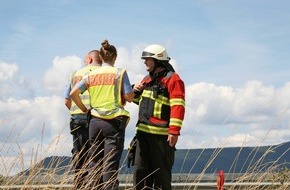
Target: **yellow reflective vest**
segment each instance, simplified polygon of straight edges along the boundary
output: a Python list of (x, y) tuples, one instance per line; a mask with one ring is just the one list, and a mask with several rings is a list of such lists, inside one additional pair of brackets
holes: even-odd
[(112, 66), (103, 66), (98, 69), (90, 73), (84, 80), (90, 95), (91, 99), (90, 98), (91, 113), (93, 116), (104, 119), (113, 119), (119, 116), (124, 116), (128, 117), (129, 122), (130, 115), (128, 111), (124, 109), (125, 102), (122, 98), (122, 83), (123, 77), (125, 70), (120, 68), (116, 68)]
[[(84, 76), (88, 74), (89, 72), (94, 70), (100, 67), (101, 66), (89, 65), (82, 68), (83, 69), (78, 70), (70, 75), (70, 81), (71, 89), (80, 81), (82, 80)], [(80, 94), (80, 98), (84, 105), (88, 108), (90, 108), (90, 101), (89, 92), (87, 91), (83, 92), (85, 93)], [(73, 115), (80, 114), (84, 114), (82, 110), (79, 109), (77, 105), (76, 105), (74, 101), (72, 101), (70, 110), (70, 114)]]

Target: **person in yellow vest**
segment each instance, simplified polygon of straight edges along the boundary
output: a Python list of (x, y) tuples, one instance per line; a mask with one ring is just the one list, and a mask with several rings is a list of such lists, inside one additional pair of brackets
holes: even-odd
[(79, 95), (86, 90), (88, 90), (90, 95), (90, 104), (91, 108), (90, 112), (92, 117), (89, 124), (89, 132), (91, 148), (90, 149), (90, 165), (88, 181), (88, 185), (90, 189), (104, 189), (117, 190), (119, 186), (118, 176), (119, 164), (124, 147), (125, 129), (130, 119), (130, 115), (128, 111), (124, 109), (125, 103), (133, 101), (133, 92), (126, 70), (121, 68), (114, 67), (117, 56), (117, 49), (106, 40), (105, 39), (100, 50), (100, 57), (102, 61), (102, 66), (98, 69), (93, 71), (72, 89), (71, 96), (73, 100), (76, 104), (84, 113), (89, 112), (87, 108), (81, 101)]
[[(69, 82), (66, 87), (65, 92), (65, 106), (69, 109), (71, 117), (70, 120), (70, 130), (73, 137), (73, 147), (72, 151), (73, 159), (72, 157), (73, 166), (75, 174), (74, 185), (74, 189), (80, 189), (84, 184), (84, 179), (88, 172), (87, 172), (86, 168), (89, 149), (89, 132), (87, 120), (87, 115), (79, 109), (73, 101), (71, 101), (70, 94), (71, 89), (81, 80), (82, 80), (83, 76), (88, 74), (89, 72), (98, 68), (101, 66), (101, 61), (99, 55), (99, 50), (91, 50), (85, 57), (84, 61), (85, 67), (82, 68), (74, 72), (70, 75)], [(87, 108), (90, 108), (89, 99), (89, 95), (88, 91), (86, 91), (79, 96), (81, 100)]]

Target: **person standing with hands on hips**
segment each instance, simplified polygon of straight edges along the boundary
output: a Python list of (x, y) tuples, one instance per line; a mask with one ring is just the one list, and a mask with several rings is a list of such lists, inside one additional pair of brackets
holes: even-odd
[(136, 127), (136, 144), (133, 179), (134, 188), (137, 190), (150, 189), (154, 189), (171, 190), (171, 183), (172, 175), (171, 173), (175, 155), (175, 146), (178, 140), (185, 112), (185, 90), (184, 83), (169, 62), (170, 58), (168, 57), (166, 49), (162, 46), (157, 44), (152, 44), (145, 48), (142, 54), (146, 68), (149, 73), (140, 83), (134, 85), (133, 89), (134, 93), (134, 100), (133, 102), (139, 105), (139, 115)]
[[(74, 72), (70, 76), (69, 82), (67, 85), (65, 91), (65, 105), (70, 111), (71, 118), (70, 119), (70, 131), (73, 137), (73, 145), (72, 154), (73, 158), (72, 160), (74, 168), (75, 175), (74, 182), (74, 189), (81, 189), (84, 185), (84, 179), (87, 174), (87, 160), (89, 148), (89, 132), (87, 120), (87, 115), (80, 110), (73, 101), (71, 101), (70, 93), (72, 88), (76, 85), (76, 83), (82, 80), (83, 76), (89, 73), (89, 72), (98, 68), (101, 66), (101, 61), (99, 57), (99, 50), (92, 50), (86, 55), (84, 61), (85, 65), (86, 66)], [(81, 100), (88, 109), (90, 107), (89, 102), (89, 95), (88, 91), (86, 91), (79, 96)]]
[(85, 106), (80, 100), (79, 95), (86, 90), (88, 90), (90, 95), (90, 104), (91, 108), (90, 112), (92, 117), (89, 124), (90, 152), (90, 166), (88, 179), (89, 189), (116, 190), (118, 189), (119, 183), (117, 177), (118, 176), (119, 164), (124, 146), (125, 129), (130, 119), (130, 114), (124, 107), (126, 102), (132, 102), (134, 94), (127, 74), (126, 70), (114, 67), (117, 56), (117, 49), (106, 40), (101, 43), (100, 56), (103, 65), (98, 69), (93, 71), (79, 83), (74, 87), (70, 95), (80, 109), (84, 112), (89, 112)]

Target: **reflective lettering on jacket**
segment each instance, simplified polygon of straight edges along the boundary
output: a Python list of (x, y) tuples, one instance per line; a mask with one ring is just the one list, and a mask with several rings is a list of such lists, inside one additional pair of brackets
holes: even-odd
[(119, 116), (126, 116), (129, 118), (130, 116), (128, 111), (124, 109), (125, 101), (122, 100), (122, 95), (121, 91), (122, 85), (122, 81), (125, 70), (120, 68), (116, 68), (111, 66), (102, 66), (101, 68), (90, 73), (85, 81), (88, 90), (91, 98), (90, 104), (92, 108), (91, 113), (93, 116), (105, 119), (112, 119)]
[[(80, 81), (82, 80), (84, 76), (88, 74), (89, 72), (98, 68), (100, 67), (98, 66), (93, 66), (89, 65), (91, 66), (86, 66), (83, 68), (77, 71), (72, 74), (71, 73), (70, 79), (71, 89)], [(80, 94), (80, 98), (84, 105), (88, 108), (90, 108), (90, 97), (88, 91), (83, 92), (85, 93)], [(82, 110), (79, 109), (77, 105), (76, 105), (74, 101), (72, 101), (71, 106), (70, 113), (71, 115), (80, 114), (84, 114)]]

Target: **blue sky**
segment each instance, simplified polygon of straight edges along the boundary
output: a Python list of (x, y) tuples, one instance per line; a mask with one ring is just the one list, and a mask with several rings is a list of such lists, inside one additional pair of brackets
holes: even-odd
[[(2, 1), (0, 9), (0, 78), (0, 123), (2, 127), (0, 142), (5, 145), (0, 151), (5, 152), (2, 156), (4, 160), (16, 160), (20, 154), (30, 158), (33, 151), (41, 146), (43, 155), (70, 155), (72, 141), (68, 129), (69, 114), (64, 105), (63, 93), (69, 74), (83, 65), (83, 59), (87, 52), (93, 49), (99, 49), (102, 40), (107, 39), (118, 48), (117, 66), (127, 69), (131, 83), (138, 82), (146, 74), (144, 65), (140, 57), (142, 51), (148, 44), (159, 43), (166, 47), (172, 63), (186, 85), (186, 116), (177, 148), (198, 148), (226, 146), (246, 146), (275, 144), (290, 140), (290, 85), (289, 81), (290, 71), (289, 63), (290, 57), (289, 49), (290, 39), (290, 2), (285, 0), (278, 1), (262, 0), (246, 1), (240, 0), (232, 1), (228, 0), (216, 1), (211, 0), (157, 1), (101, 1), (51, 0), (47, 1), (27, 0)], [(126, 107), (131, 112), (132, 118), (126, 133), (125, 148), (133, 136), (136, 120), (137, 106), (128, 103)]]

